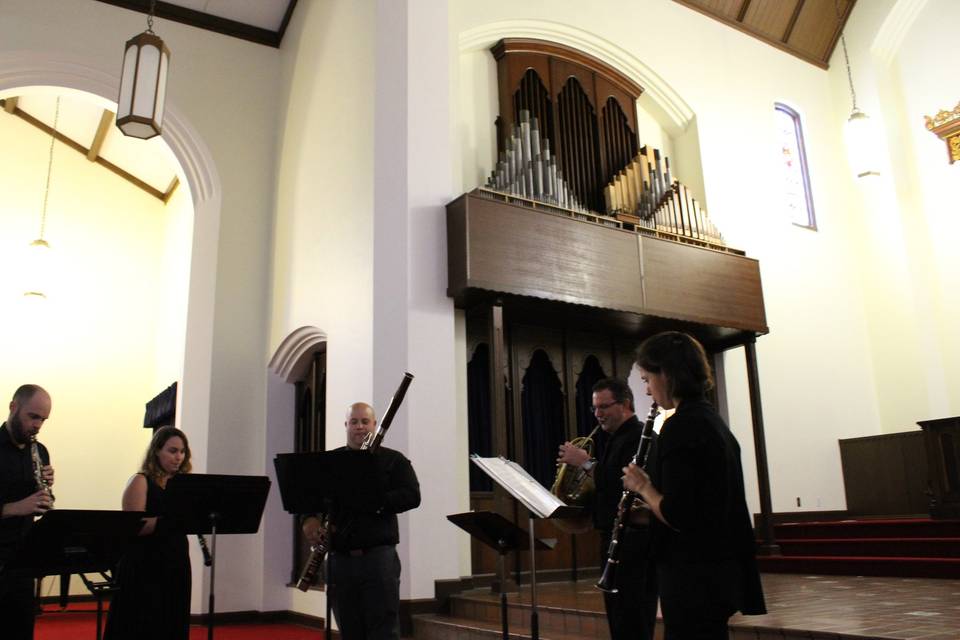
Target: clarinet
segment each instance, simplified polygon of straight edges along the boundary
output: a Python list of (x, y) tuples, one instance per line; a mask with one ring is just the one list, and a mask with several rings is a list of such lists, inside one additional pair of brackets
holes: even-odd
[(49, 496), (52, 503), (55, 499), (51, 489), (46, 480), (43, 478), (42, 471), (44, 464), (40, 456), (38, 443), (35, 435), (30, 435), (30, 444), (33, 472), (37, 490), (42, 490)]
[(197, 534), (197, 539), (202, 553), (204, 565), (208, 567), (212, 565), (212, 557), (205, 536), (202, 534)]
[[(322, 537), (320, 542), (310, 546), (307, 560), (296, 583), (296, 587), (305, 593), (310, 587), (318, 581), (319, 571), (328, 550), (330, 520), (328, 515), (323, 515), (321, 519), (321, 525)], [(414, 376), (406, 371), (402, 380), (397, 390), (391, 399), (387, 409), (375, 432), (370, 432), (361, 446), (361, 450), (376, 451), (379, 447), (399, 407)]]
[[(607, 553), (607, 557), (601, 577), (596, 586), (600, 590), (610, 593), (618, 593), (616, 571), (619, 563), (620, 539), (626, 520), (639, 495), (624, 489), (619, 504)], [(645, 468), (653, 438), (653, 427), (659, 408), (655, 401), (651, 407), (644, 424), (638, 449), (631, 461), (631, 463)]]

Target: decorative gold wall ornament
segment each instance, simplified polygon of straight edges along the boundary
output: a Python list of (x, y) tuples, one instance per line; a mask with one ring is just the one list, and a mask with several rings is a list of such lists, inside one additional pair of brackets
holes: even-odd
[(960, 159), (960, 101), (952, 111), (941, 110), (934, 117), (924, 116), (926, 127), (940, 138), (945, 141), (947, 145), (949, 161), (952, 164)]

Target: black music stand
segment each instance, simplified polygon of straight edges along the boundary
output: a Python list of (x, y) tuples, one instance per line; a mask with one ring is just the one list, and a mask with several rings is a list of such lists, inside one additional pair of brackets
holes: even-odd
[[(47, 512), (31, 526), (12, 557), (0, 570), (0, 575), (40, 578), (49, 575), (80, 574), (97, 601), (96, 640), (100, 638), (102, 627), (102, 597), (113, 589), (113, 583), (104, 573), (113, 570), (128, 544), (135, 539), (142, 525), (143, 512), (56, 509)], [(104, 583), (89, 583), (83, 573), (101, 573)]]
[(213, 640), (214, 618), (216, 551), (217, 534), (250, 534), (258, 531), (270, 484), (269, 478), (264, 476), (215, 475), (211, 474), (178, 474), (169, 479), (165, 491), (165, 509), (159, 515), (168, 518), (173, 528), (186, 534), (211, 534), (210, 549), (210, 581), (208, 605), (208, 640)]
[(274, 461), (284, 511), (296, 515), (307, 515), (327, 511), (331, 502), (359, 511), (382, 503), (386, 487), (377, 466), (375, 458), (367, 451), (343, 448), (332, 451), (278, 454)]
[[(369, 510), (370, 505), (382, 505), (386, 488), (373, 456), (367, 451), (344, 448), (331, 451), (277, 454), (274, 461), (284, 511), (298, 516), (329, 512), (334, 504), (358, 511)], [(325, 567), (326, 600), (325, 625), (325, 639), (331, 640), (331, 598), (335, 585), (331, 584)]]
[[(530, 549), (530, 541), (527, 537), (527, 533), (498, 513), (487, 511), (475, 511), (448, 515), (447, 519), (481, 542), (498, 552), (501, 580), (506, 576), (505, 557), (508, 552)], [(507, 599), (506, 590), (501, 588), (500, 596), (502, 639), (509, 640)], [(536, 538), (534, 541), (536, 550), (552, 550), (556, 544), (556, 539), (547, 540)]]
[(482, 469), (491, 479), (502, 487), (524, 506), (528, 512), (528, 523), (531, 582), (531, 640), (539, 640), (535, 548), (535, 519), (569, 519), (581, 516), (584, 510), (582, 507), (568, 506), (552, 494), (518, 464), (501, 456), (486, 458), (471, 453), (470, 460)]

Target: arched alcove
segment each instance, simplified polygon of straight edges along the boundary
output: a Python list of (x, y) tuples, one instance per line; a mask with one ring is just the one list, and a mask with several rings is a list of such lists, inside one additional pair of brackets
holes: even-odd
[[(194, 221), (188, 301), (188, 311), (183, 360), (183, 378), (178, 410), (181, 422), (204, 424), (209, 423), (212, 343), (216, 276), (216, 263), (221, 201), (220, 179), (210, 151), (198, 133), (184, 116), (178, 112), (175, 102), (168, 99), (165, 111), (163, 138), (179, 163), (190, 190), (194, 209)], [(119, 88), (119, 77), (96, 69), (94, 63), (85, 63), (81, 55), (44, 51), (17, 51), (0, 53), (0, 97), (15, 94), (18, 88), (42, 86), (64, 87), (92, 94), (114, 104)], [(195, 457), (197, 470), (204, 470), (208, 438), (205, 432), (193, 438), (191, 444)]]
[(327, 349), (327, 334), (314, 326), (301, 326), (288, 334), (275, 349), (268, 364), (266, 404), (266, 450), (265, 468), (273, 483), (271, 487), (272, 499), (268, 501), (263, 518), (264, 552), (265, 608), (269, 610), (286, 608), (290, 605), (286, 599), (287, 590), (283, 588), (289, 581), (294, 538), (291, 534), (290, 520), (283, 510), (278, 490), (273, 460), (278, 453), (287, 453), (295, 450), (297, 411), (297, 382), (302, 380), (310, 368), (316, 355)]

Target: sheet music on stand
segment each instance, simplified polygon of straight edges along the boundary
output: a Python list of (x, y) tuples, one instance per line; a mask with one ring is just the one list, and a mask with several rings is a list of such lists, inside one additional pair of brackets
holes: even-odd
[(517, 463), (502, 457), (481, 457), (473, 453), (470, 460), (479, 467), (497, 483), (505, 489), (539, 519), (570, 517), (582, 510), (578, 507), (569, 507), (542, 485)]
[(493, 480), (507, 491), (527, 509), (529, 516), (528, 532), (530, 537), (529, 544), (530, 557), (531, 621), (530, 631), (532, 640), (539, 640), (539, 631), (537, 601), (536, 557), (535, 519), (571, 518), (583, 513), (583, 507), (568, 506), (550, 492), (518, 464), (503, 457), (481, 457), (476, 454), (471, 454), (471, 461), (478, 466)]

